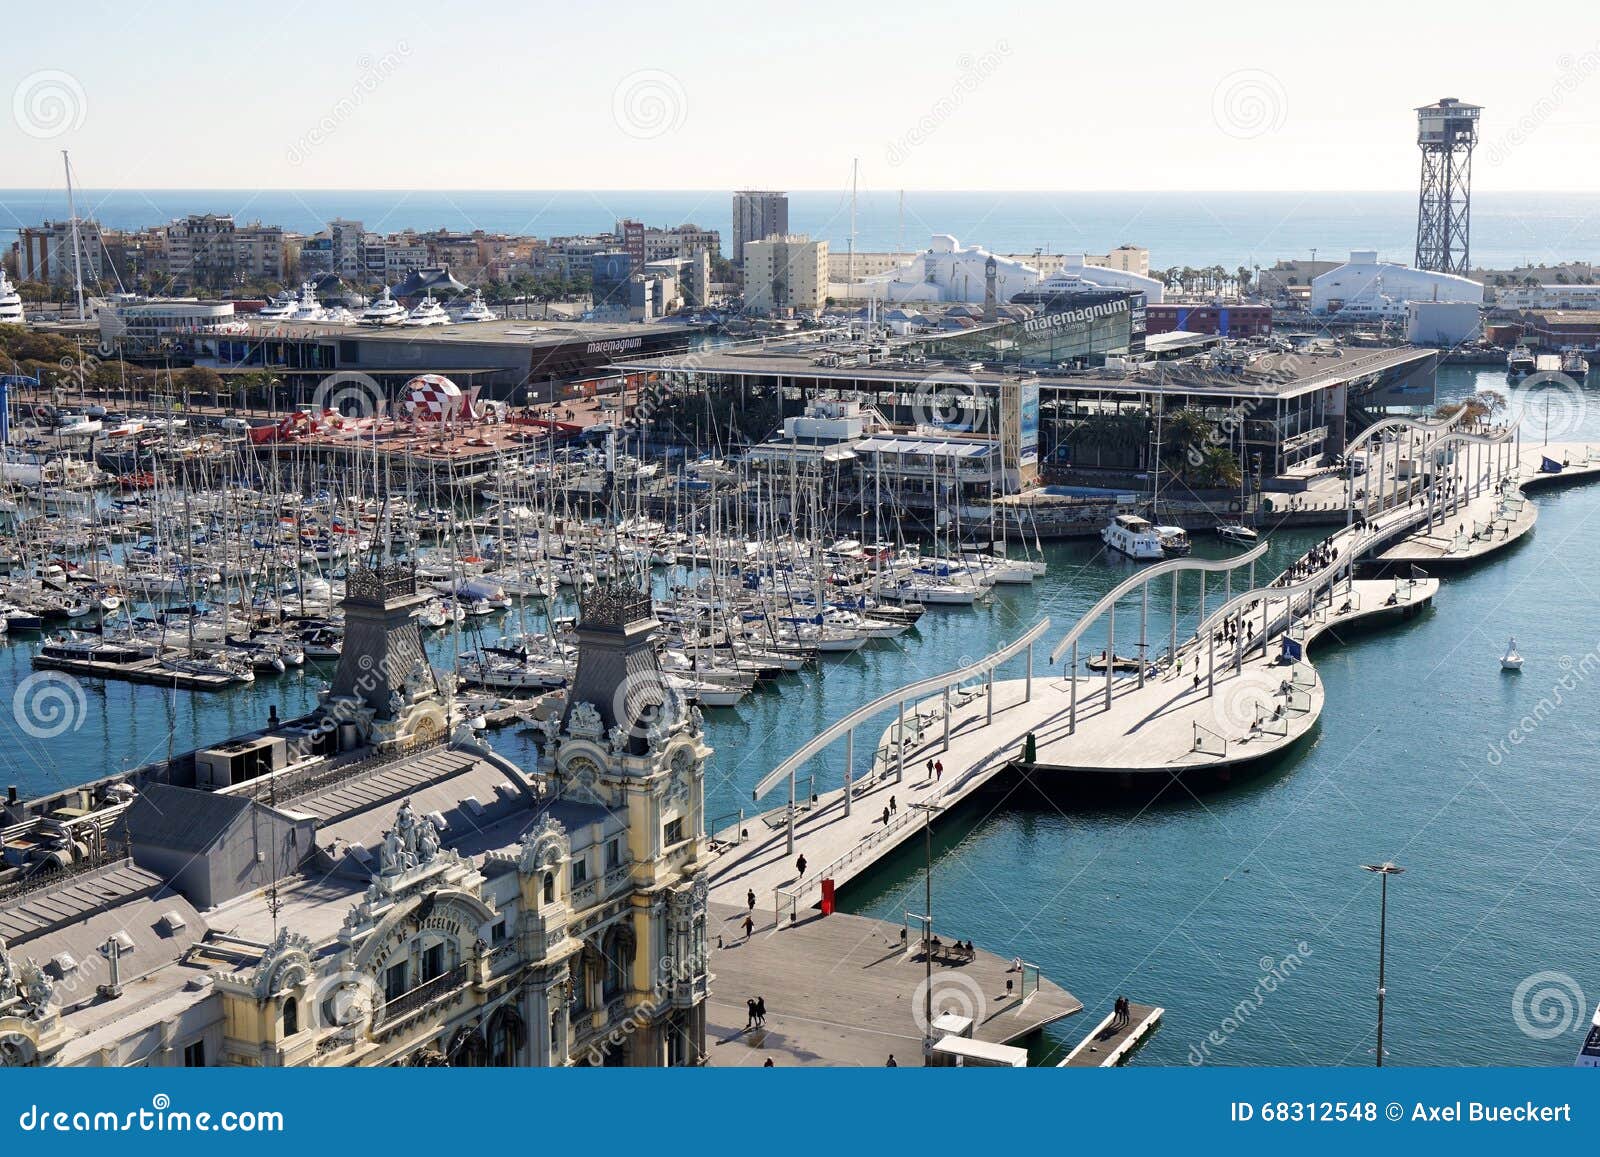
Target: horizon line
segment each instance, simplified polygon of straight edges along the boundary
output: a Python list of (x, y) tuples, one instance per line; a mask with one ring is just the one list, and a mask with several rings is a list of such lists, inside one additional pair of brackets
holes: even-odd
[[(221, 185), (145, 186), (101, 186), (88, 184), (74, 187), (80, 192), (178, 192), (461, 193), (731, 193), (745, 190), (730, 187), (615, 187), (593, 186), (564, 187), (362, 186), (306, 186), (284, 185), (242, 186)], [(1108, 188), (1098, 189), (1022, 188), (1003, 189), (918, 187), (865, 189), (868, 194), (900, 193), (989, 194), (1150, 195), (1232, 194), (1237, 195), (1284, 195), (1415, 194), (1415, 188), (1310, 189), (1285, 188), (1281, 189), (1207, 188), (1171, 189)], [(1477, 190), (1475, 195), (1522, 194), (1600, 196), (1600, 190), (1511, 188)], [(787, 193), (848, 193), (848, 187), (790, 187), (771, 191)], [(0, 187), (0, 194), (13, 193), (64, 192), (64, 186)]]

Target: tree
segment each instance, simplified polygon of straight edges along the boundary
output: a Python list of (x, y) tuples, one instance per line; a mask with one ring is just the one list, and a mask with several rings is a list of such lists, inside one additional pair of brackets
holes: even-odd
[(212, 404), (217, 404), (219, 394), (223, 388), (222, 376), (208, 367), (194, 366), (184, 370), (180, 378), (186, 394), (204, 394), (208, 396)]

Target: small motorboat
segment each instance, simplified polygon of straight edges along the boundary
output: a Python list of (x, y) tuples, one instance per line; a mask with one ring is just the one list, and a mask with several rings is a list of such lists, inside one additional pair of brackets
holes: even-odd
[(1501, 658), (1501, 670), (1506, 671), (1521, 671), (1524, 661), (1517, 648), (1515, 637), (1509, 640), (1507, 650)]
[(1258, 532), (1253, 528), (1242, 523), (1223, 523), (1216, 528), (1217, 535), (1225, 541), (1241, 545), (1254, 545), (1258, 539)]

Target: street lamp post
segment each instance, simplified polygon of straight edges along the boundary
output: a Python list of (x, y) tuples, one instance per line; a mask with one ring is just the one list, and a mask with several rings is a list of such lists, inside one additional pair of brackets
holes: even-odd
[(943, 808), (934, 803), (913, 802), (909, 806), (924, 813), (925, 819), (925, 887), (924, 952), (926, 972), (924, 988), (924, 1036), (923, 1049), (925, 1066), (931, 1059), (932, 1031), (932, 947), (933, 929), (931, 829), (932, 816)]
[(1389, 861), (1379, 864), (1364, 864), (1362, 869), (1381, 876), (1379, 971), (1377, 993), (1377, 1019), (1376, 1066), (1382, 1068), (1384, 1056), (1383, 1038), (1384, 1031), (1386, 929), (1386, 911), (1387, 881), (1390, 876), (1403, 873), (1405, 869)]

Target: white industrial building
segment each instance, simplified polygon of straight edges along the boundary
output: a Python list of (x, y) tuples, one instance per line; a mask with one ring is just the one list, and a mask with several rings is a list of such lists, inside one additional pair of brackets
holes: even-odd
[(1134, 271), (1089, 263), (1082, 254), (1065, 255), (1058, 271), (1045, 278), (1034, 264), (1017, 258), (995, 254), (980, 246), (962, 246), (953, 235), (933, 235), (929, 249), (891, 270), (859, 278), (854, 284), (834, 286), (835, 297), (873, 297), (890, 302), (984, 303), (987, 299), (992, 268), (995, 301), (1004, 304), (1020, 293), (1056, 288), (1066, 290), (1101, 287), (1138, 290), (1147, 294), (1147, 302), (1161, 301), (1162, 283)]
[(1317, 313), (1333, 313), (1362, 320), (1399, 322), (1407, 320), (1409, 302), (1451, 302), (1482, 306), (1484, 291), (1482, 284), (1457, 275), (1415, 269), (1397, 262), (1379, 261), (1376, 251), (1354, 251), (1348, 262), (1314, 278), (1311, 284), (1311, 310)]
[(1482, 329), (1482, 316), (1480, 307), (1470, 302), (1422, 301), (1407, 302), (1406, 341), (1414, 345), (1449, 347), (1478, 338)]

